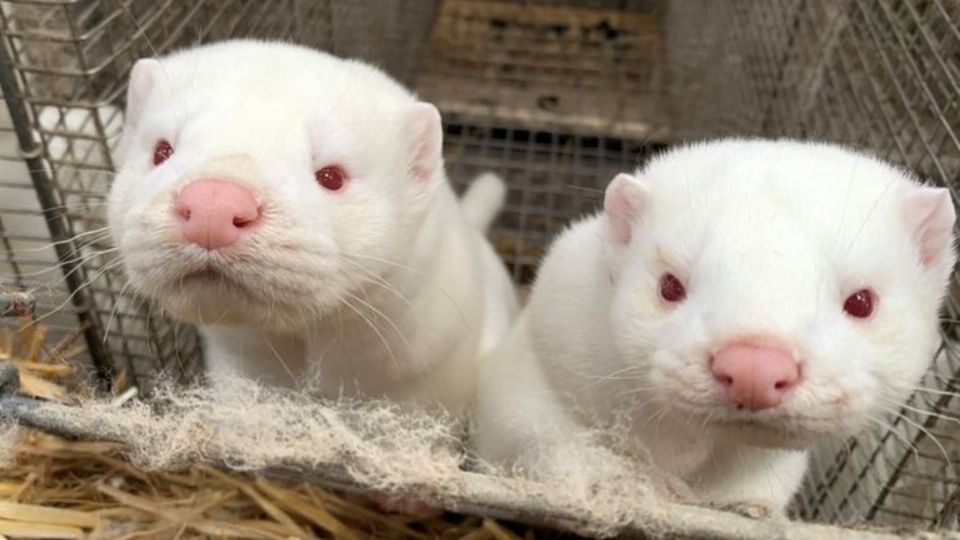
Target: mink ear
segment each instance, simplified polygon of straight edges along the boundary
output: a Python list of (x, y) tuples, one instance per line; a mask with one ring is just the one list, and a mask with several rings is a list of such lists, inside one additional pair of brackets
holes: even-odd
[(956, 214), (950, 193), (947, 189), (924, 186), (914, 188), (907, 194), (903, 206), (905, 220), (917, 244), (921, 263), (926, 267), (933, 266), (949, 255), (953, 248), (953, 229), (956, 219)]
[(644, 180), (622, 172), (616, 176), (607, 187), (604, 200), (604, 209), (613, 239), (618, 244), (625, 245), (630, 242), (633, 228), (645, 206), (649, 195), (649, 188)]
[(153, 88), (160, 69), (159, 61), (152, 58), (145, 58), (137, 61), (132, 68), (126, 98), (126, 106), (125, 121), (128, 126), (135, 126), (140, 120), (145, 104)]
[(438, 177), (442, 167), (442, 149), (443, 131), (440, 113), (432, 104), (420, 102), (413, 106), (406, 120), (405, 130), (406, 140), (411, 142), (411, 149), (410, 176), (416, 181), (423, 184), (429, 184)]
[(124, 129), (117, 146), (115, 154), (118, 161), (122, 161), (129, 145), (131, 134), (140, 121), (147, 100), (154, 87), (159, 72), (161, 68), (158, 60), (151, 58), (145, 58), (137, 61), (132, 68), (126, 96), (126, 108), (124, 116)]

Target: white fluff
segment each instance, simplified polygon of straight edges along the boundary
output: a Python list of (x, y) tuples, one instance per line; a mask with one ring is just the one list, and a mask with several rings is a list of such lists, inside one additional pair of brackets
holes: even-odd
[[(206, 341), (206, 363), (214, 381), (234, 373), (272, 385), (297, 387), (310, 380), (330, 396), (377, 396), (442, 404), (457, 411), (473, 396), (478, 360), (500, 339), (516, 309), (511, 282), (480, 228), (491, 220), (500, 205), (497, 197), (477, 197), (462, 209), (445, 177), (441, 153), (442, 129), (438, 112), (372, 66), (292, 45), (250, 41), (231, 41), (182, 51), (159, 60), (143, 59), (134, 67), (128, 96), (126, 126), (117, 151), (118, 173), (110, 198), (109, 223), (133, 287), (179, 319), (199, 324)], [(240, 183), (253, 192), (267, 220), (248, 241), (212, 253), (183, 241), (173, 221), (172, 201), (182, 187), (200, 177), (217, 177)], [(336, 163), (351, 176), (344, 190), (326, 193), (314, 180), (314, 170)], [(151, 161), (154, 147), (161, 138), (173, 144), (174, 156), (156, 168)], [(190, 274), (211, 268), (224, 278), (218, 283), (193, 279)], [(474, 216), (479, 226), (472, 226), (464, 215)]]
[[(538, 478), (549, 477), (559, 465), (549, 458), (578, 432), (627, 418), (629, 427), (623, 438), (648, 450), (655, 465), (686, 480), (701, 498), (716, 503), (752, 502), (782, 510), (798, 486), (806, 466), (805, 449), (825, 437), (850, 435), (898, 406), (927, 367), (939, 341), (937, 315), (955, 259), (952, 232), (954, 212), (948, 191), (920, 186), (913, 176), (869, 157), (837, 147), (800, 142), (727, 140), (679, 148), (661, 155), (634, 175), (619, 175), (606, 190), (605, 212), (579, 221), (557, 239), (541, 267), (528, 304), (506, 341), (494, 352), (483, 376), (472, 439), (481, 456)], [(801, 363), (802, 380), (783, 404), (760, 412), (739, 411), (725, 400), (707, 365), (714, 348), (732, 336), (773, 333), (790, 343)], [(870, 319), (852, 319), (841, 309), (846, 296), (862, 287), (872, 287), (879, 298), (876, 311)], [(667, 271), (686, 281), (687, 299), (670, 305), (658, 295), (658, 280)]]
[[(331, 485), (416, 498), (442, 507), (513, 516), (532, 516), (589, 534), (606, 536), (630, 525), (648, 526), (643, 519), (686, 493), (672, 479), (662, 477), (641, 462), (627, 462), (585, 438), (560, 450), (567, 470), (544, 485), (519, 478), (488, 476), (462, 470), (461, 419), (383, 400), (315, 400), (306, 392), (264, 387), (246, 379), (225, 377), (215, 387), (177, 387), (161, 381), (152, 401), (133, 400), (120, 407), (105, 399), (82, 400), (78, 407), (44, 403), (26, 413), (31, 421), (54, 431), (85, 439), (122, 442), (135, 465), (151, 470), (173, 470), (201, 462), (228, 466), (234, 470), (281, 474)], [(0, 457), (13, 454), (12, 441), (0, 436)]]

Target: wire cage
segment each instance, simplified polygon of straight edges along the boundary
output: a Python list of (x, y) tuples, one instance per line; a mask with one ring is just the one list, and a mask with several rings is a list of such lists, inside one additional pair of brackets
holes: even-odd
[[(0, 274), (3, 284), (36, 291), (40, 316), (55, 333), (83, 332), (91, 369), (105, 381), (121, 372), (145, 387), (161, 371), (187, 380), (199, 370), (200, 346), (191, 329), (166, 320), (129, 294), (101, 226), (112, 167), (110, 151), (120, 127), (124, 87), (133, 60), (186, 45), (242, 36), (286, 39), (379, 64), (441, 109), (445, 123), (445, 155), (451, 179), (459, 189), (478, 172), (495, 169), (509, 181), (508, 201), (491, 237), (518, 285), (530, 284), (539, 260), (554, 234), (574, 217), (599, 208), (602, 188), (617, 172), (634, 168), (653, 151), (686, 140), (726, 135), (792, 136), (842, 142), (903, 165), (957, 195), (960, 165), (960, 0), (581, 0), (283, 0), (269, 3), (255, 0), (1, 0), (0, 84), (8, 107), (0, 121)], [(825, 444), (814, 456), (806, 483), (791, 509), (794, 517), (847, 525), (866, 521), (884, 524), (960, 528), (960, 481), (954, 469), (960, 461), (960, 429), (956, 429), (960, 362), (955, 325), (960, 297), (955, 287), (944, 313), (943, 345), (917, 394), (888, 422), (853, 439)]]

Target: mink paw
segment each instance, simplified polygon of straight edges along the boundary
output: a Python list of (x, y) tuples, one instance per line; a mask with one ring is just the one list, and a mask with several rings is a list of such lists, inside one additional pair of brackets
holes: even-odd
[(736, 501), (734, 502), (713, 503), (710, 506), (718, 510), (734, 513), (749, 518), (760, 520), (770, 519), (778, 516), (782, 513), (771, 505), (763, 502), (753, 501)]
[(440, 514), (443, 511), (427, 503), (413, 498), (393, 496), (382, 492), (371, 494), (371, 499), (383, 512), (403, 514), (423, 518)]

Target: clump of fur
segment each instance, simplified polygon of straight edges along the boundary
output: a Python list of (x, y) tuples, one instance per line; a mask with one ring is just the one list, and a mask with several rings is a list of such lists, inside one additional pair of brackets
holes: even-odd
[(19, 425), (4, 419), (0, 421), (0, 468), (8, 467), (12, 464), (17, 452), (18, 447), (21, 440), (22, 430)]
[(131, 461), (146, 470), (177, 469), (198, 462), (218, 464), (242, 471), (284, 471), (342, 482), (365, 491), (419, 498), (449, 508), (490, 508), (512, 513), (542, 514), (546, 520), (563, 521), (580, 532), (601, 536), (613, 535), (638, 519), (652, 502), (683, 498), (683, 489), (634, 456), (621, 456), (598, 442), (602, 435), (575, 438), (556, 448), (557, 457), (550, 462), (566, 465), (536, 482), (477, 463), (466, 471), (461, 421), (447, 415), (386, 401), (316, 400), (304, 393), (261, 386), (249, 380), (237, 378), (211, 387), (176, 388), (160, 384), (152, 401), (135, 400), (118, 407), (102, 399), (86, 399), (75, 407), (47, 403), (31, 413), (33, 424), (80, 437), (125, 443)]
[(176, 390), (169, 386), (161, 386), (153, 402), (137, 401), (121, 408), (96, 400), (87, 401), (73, 414), (63, 418), (70, 430), (83, 432), (93, 429), (109, 439), (121, 441), (129, 445), (131, 457), (137, 464), (149, 469), (178, 468), (195, 461), (222, 462), (235, 470), (255, 470), (288, 465), (315, 467), (344, 464), (356, 481), (386, 489), (401, 489), (406, 485), (428, 481), (444, 482), (460, 463), (456, 421), (444, 416), (432, 416), (388, 402), (363, 402), (352, 400), (333, 402), (314, 401), (303, 394), (268, 389), (248, 380), (238, 378), (211, 386)]

